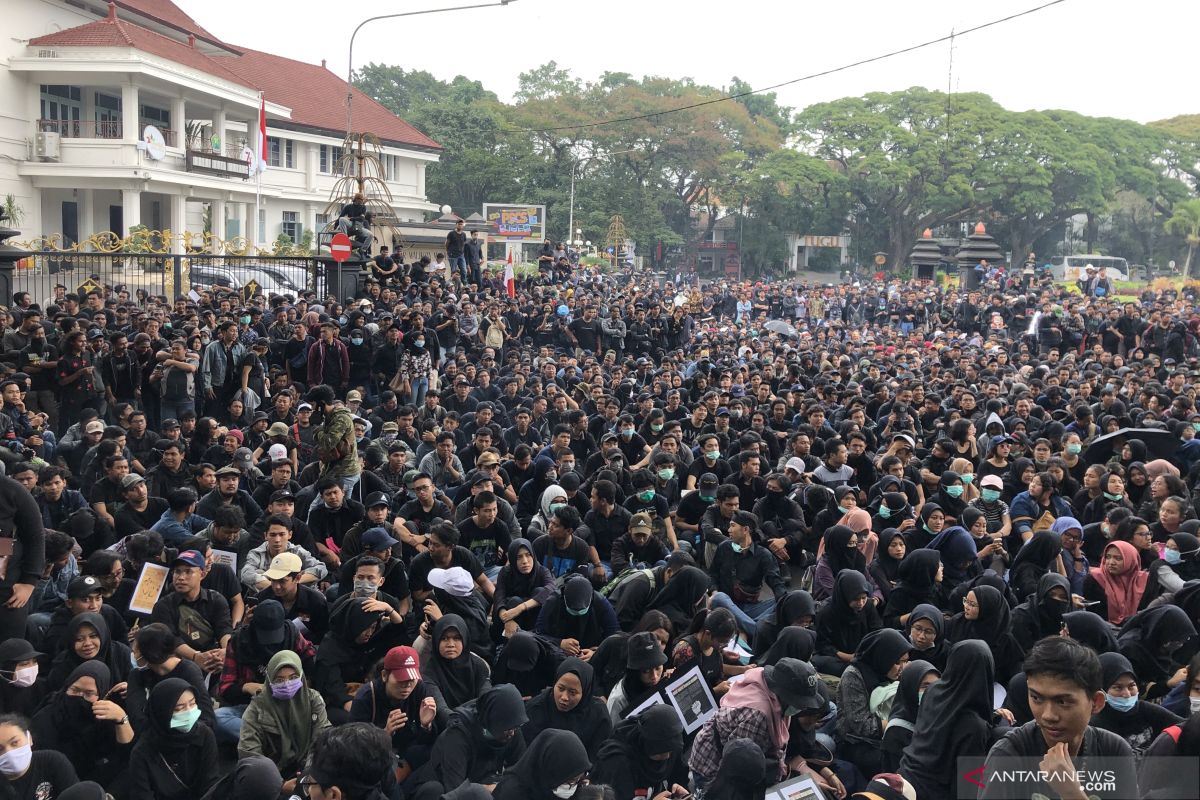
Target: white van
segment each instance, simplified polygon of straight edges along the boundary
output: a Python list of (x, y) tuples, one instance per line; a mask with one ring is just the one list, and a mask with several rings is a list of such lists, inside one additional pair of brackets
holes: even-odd
[(1108, 279), (1114, 281), (1119, 280), (1124, 281), (1129, 280), (1129, 268), (1127, 259), (1096, 254), (1081, 254), (1075, 255), (1053, 257), (1050, 262), (1052, 274), (1056, 280), (1076, 281), (1083, 280), (1086, 276), (1085, 267), (1090, 264), (1098, 269), (1105, 268)]

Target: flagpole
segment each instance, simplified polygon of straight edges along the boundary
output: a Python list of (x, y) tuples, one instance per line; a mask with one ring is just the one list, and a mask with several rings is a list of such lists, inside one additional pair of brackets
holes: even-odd
[(261, 176), (266, 155), (265, 150), (265, 142), (262, 137), (261, 129), (263, 108), (265, 103), (265, 93), (260, 91), (260, 107), (259, 118), (256, 124), (256, 138), (258, 142), (258, 162), (256, 166), (256, 198), (254, 223), (255, 227), (255, 248), (260, 243), (265, 243), (263, 238), (264, 233), (261, 229), (260, 221), (261, 189)]

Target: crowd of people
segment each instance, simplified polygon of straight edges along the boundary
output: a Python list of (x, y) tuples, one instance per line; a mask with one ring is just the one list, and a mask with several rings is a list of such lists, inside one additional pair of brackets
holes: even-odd
[[(458, 251), (446, 270), (384, 257), (357, 297), (235, 296), (216, 289), (170, 299), (110, 286), (38, 299), (19, 291), (1, 313), (0, 476), (0, 796), (35, 800), (307, 797), (311, 800), (570, 800), (757, 800), (782, 780), (809, 778), (828, 800), (964, 797), (960, 762), (1026, 757), (1045, 771), (1022, 782), (987, 781), (979, 797), (1196, 798), (1200, 729), (1200, 353), (1195, 295), (1148, 291), (1134, 301), (1054, 284), (966, 291), (891, 277), (867, 287), (712, 281), (564, 266), (515, 285)], [(700, 724), (676, 708), (667, 687), (695, 669), (714, 704)], [(1063, 774), (1099, 758), (1114, 772), (1112, 791), (1093, 791)]]

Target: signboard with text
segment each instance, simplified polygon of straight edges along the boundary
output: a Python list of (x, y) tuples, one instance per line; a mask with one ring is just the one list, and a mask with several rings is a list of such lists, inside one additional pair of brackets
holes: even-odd
[(544, 240), (546, 228), (545, 206), (520, 205), (516, 204), (497, 204), (485, 203), (483, 207), (483, 214), (491, 229), (491, 235), (505, 241), (540, 242)]

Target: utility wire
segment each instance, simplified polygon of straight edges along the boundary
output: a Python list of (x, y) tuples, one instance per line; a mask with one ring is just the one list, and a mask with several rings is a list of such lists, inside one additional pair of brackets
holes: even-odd
[(776, 84), (655, 112), (587, 123), (540, 128), (500, 129), (499, 133), (510, 134), (539, 133), (587, 129), (662, 116), (750, 96), (877, 62), (919, 50), (1027, 16), (1066, 2), (1066, 0), (1051, 0), (1044, 4), (969, 28), (897, 50), (806, 75)]

